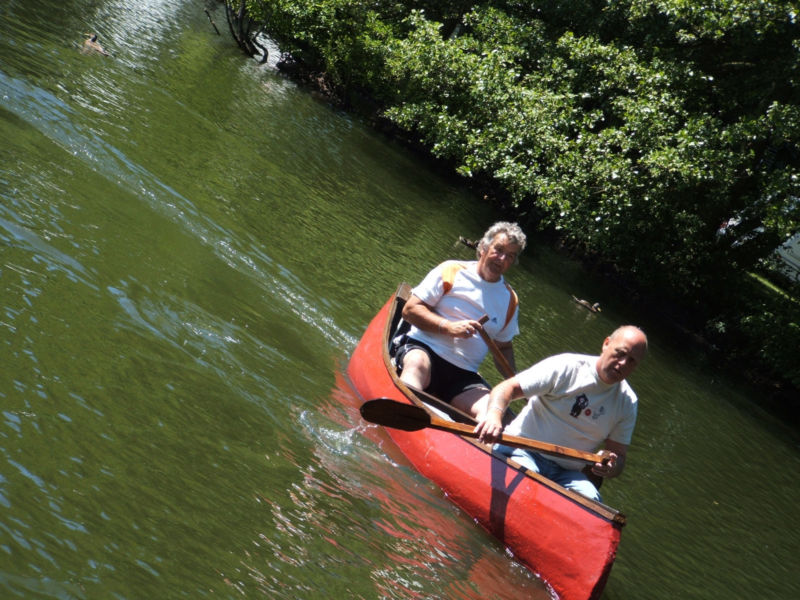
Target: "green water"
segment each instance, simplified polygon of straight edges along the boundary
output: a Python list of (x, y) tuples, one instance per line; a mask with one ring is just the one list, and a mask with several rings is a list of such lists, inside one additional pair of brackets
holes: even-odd
[[(356, 399), (342, 376), (348, 359), (368, 321), (402, 279), (414, 283), (438, 260), (471, 257), (456, 237), (475, 237), (496, 217), (474, 196), (436, 175), (425, 163), (280, 77), (271, 63), (263, 67), (241, 55), (227, 35), (221, 10), (212, 13), (223, 35), (217, 37), (202, 9), (217, 3), (167, 1), (7, 0), (0, 5), (0, 536), (0, 598), (547, 598), (543, 585), (406, 463), (384, 433), (359, 421)], [(603, 337), (620, 322), (634, 321), (650, 332), (651, 355), (631, 380), (641, 399), (640, 417), (625, 476), (604, 486), (605, 501), (629, 515), (620, 550), (604, 599), (788, 599), (800, 597), (800, 577), (795, 568), (800, 537), (792, 517), (798, 494), (798, 437), (756, 406), (759, 394), (711, 369), (700, 355), (671, 338), (660, 317), (536, 243), (509, 276), (521, 298), (523, 334), (516, 345), (520, 365), (563, 350), (596, 352)], [(112, 57), (81, 54), (82, 33), (96, 31)], [(571, 293), (602, 302), (604, 312), (592, 315), (571, 301)]]

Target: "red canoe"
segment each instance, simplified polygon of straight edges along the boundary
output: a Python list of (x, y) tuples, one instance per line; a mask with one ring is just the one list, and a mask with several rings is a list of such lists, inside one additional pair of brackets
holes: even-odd
[[(413, 432), (387, 428), (389, 435), (416, 468), (443, 489), (447, 496), (509, 548), (516, 558), (548, 583), (561, 600), (583, 600), (599, 598), (612, 568), (625, 518), (620, 512), (570, 491), (520, 466), (512, 460), (492, 454), (489, 446), (456, 434), (428, 428)], [(408, 296), (409, 288), (405, 283), (372, 320), (350, 359), (347, 371), (351, 384), (363, 400), (386, 398), (419, 406), (432, 413), (429, 405), (439, 402), (429, 396), (417, 394), (401, 383), (389, 359), (388, 344), (399, 322), (401, 308)], [(455, 420), (466, 422), (464, 416), (438, 403)]]

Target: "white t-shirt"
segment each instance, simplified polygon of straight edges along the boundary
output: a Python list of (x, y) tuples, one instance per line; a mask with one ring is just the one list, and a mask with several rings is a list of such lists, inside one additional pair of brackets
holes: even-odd
[[(517, 417), (505, 428), (504, 433), (521, 436), (591, 452), (595, 451), (608, 439), (624, 444), (630, 444), (637, 416), (637, 396), (626, 381), (614, 384), (606, 384), (600, 379), (596, 368), (597, 356), (566, 353), (550, 357), (517, 374), (517, 380), (529, 401)], [(581, 462), (548, 455), (547, 457), (565, 468), (579, 470), (584, 466)]]
[[(489, 336), (499, 342), (508, 342), (519, 332), (517, 307), (509, 323), (504, 328), (511, 299), (511, 292), (502, 278), (496, 282), (485, 281), (477, 272), (477, 261), (460, 262), (465, 268), (456, 271), (451, 290), (445, 294), (442, 270), (458, 261), (445, 261), (430, 271), (419, 285), (412, 289), (412, 293), (440, 315), (452, 321), (469, 319), (477, 320), (485, 314), (490, 317), (483, 327)], [(412, 325), (407, 335), (426, 344), (439, 356), (457, 366), (476, 373), (488, 350), (487, 345), (478, 333), (468, 338), (457, 338), (447, 335), (423, 331)]]

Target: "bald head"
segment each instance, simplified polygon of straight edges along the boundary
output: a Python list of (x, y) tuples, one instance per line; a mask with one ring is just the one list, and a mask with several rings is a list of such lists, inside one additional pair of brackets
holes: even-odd
[(624, 325), (616, 330), (604, 340), (601, 353), (596, 364), (598, 375), (603, 382), (610, 384), (619, 382), (627, 378), (644, 358), (646, 354), (648, 346), (647, 338), (643, 331), (634, 325)]

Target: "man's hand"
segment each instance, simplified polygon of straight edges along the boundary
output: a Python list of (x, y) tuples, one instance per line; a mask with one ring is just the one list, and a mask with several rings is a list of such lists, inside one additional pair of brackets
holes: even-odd
[(616, 477), (620, 475), (624, 469), (625, 465), (628, 445), (606, 439), (605, 448), (599, 451), (598, 453), (608, 458), (608, 460), (593, 465), (592, 472), (599, 476), (606, 478)]
[(478, 434), (479, 441), (486, 443), (494, 443), (499, 441), (501, 435), (504, 427), (502, 423), (502, 411), (493, 409), (491, 405), (485, 414), (479, 419), (474, 431)]
[(515, 376), (500, 383), (491, 390), (485, 411), (479, 419), (474, 431), (478, 434), (478, 439), (485, 443), (493, 443), (498, 442), (504, 428), (502, 420), (507, 407), (512, 400), (523, 396), (523, 395)]
[(601, 477), (612, 477), (616, 475), (618, 454), (604, 449), (597, 452), (605, 457), (602, 462), (595, 463), (592, 468), (592, 473)]
[(467, 338), (471, 337), (477, 333), (482, 329), (482, 325), (479, 321), (470, 319), (455, 321), (450, 321), (442, 317), (439, 328), (439, 333), (444, 333), (452, 337), (463, 338)]

